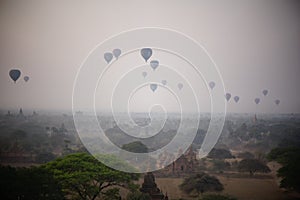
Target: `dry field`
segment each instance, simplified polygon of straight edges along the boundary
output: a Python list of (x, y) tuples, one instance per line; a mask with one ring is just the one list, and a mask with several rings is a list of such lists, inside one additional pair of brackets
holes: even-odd
[[(279, 188), (275, 180), (270, 178), (262, 178), (264, 179), (256, 178), (236, 178), (221, 176), (217, 176), (224, 186), (224, 190), (221, 194), (228, 194), (235, 197), (239, 200), (279, 200), (292, 199), (281, 190)], [(197, 198), (192, 198), (184, 194), (180, 191), (178, 186), (182, 183), (183, 179), (181, 178), (156, 178), (156, 182), (159, 188), (162, 189), (163, 193), (167, 192), (170, 199), (195, 199)]]

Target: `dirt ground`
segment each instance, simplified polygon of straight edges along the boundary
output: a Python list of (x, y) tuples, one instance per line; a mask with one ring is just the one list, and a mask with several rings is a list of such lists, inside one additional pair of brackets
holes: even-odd
[[(227, 194), (235, 197), (239, 200), (280, 200), (293, 199), (289, 195), (280, 190), (275, 180), (271, 179), (247, 178), (236, 178), (221, 176), (217, 176), (221, 182), (224, 186), (224, 190), (221, 194)], [(181, 178), (156, 178), (156, 182), (158, 186), (164, 193), (168, 192), (169, 199), (195, 199), (184, 194), (180, 191), (178, 186), (182, 183), (183, 179)], [(141, 179), (140, 183), (143, 181)]]

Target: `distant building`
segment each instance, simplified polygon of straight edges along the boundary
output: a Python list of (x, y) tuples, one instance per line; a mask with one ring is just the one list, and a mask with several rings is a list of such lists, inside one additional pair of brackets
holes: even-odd
[(149, 194), (152, 200), (168, 200), (168, 197), (166, 193), (166, 197), (157, 186), (157, 184), (155, 182), (155, 178), (152, 172), (148, 172), (144, 177), (144, 181), (140, 190), (141, 192)]
[(257, 122), (257, 115), (255, 114), (253, 119), (253, 123), (256, 124)]
[[(178, 156), (180, 156), (178, 159), (171, 164), (167, 166), (162, 170), (161, 171), (162, 175), (177, 175), (189, 173), (193, 173), (193, 172), (197, 171), (197, 166), (199, 166), (199, 160), (197, 159), (197, 155), (194, 151), (192, 147), (190, 147), (184, 155), (182, 149), (179, 149), (178, 152)], [(158, 162), (163, 163), (163, 161), (170, 161), (170, 159), (173, 159), (174, 161), (174, 157), (171, 155), (164, 153), (161, 157)]]
[(31, 115), (36, 116), (38, 115), (36, 111), (33, 111), (33, 114)]
[(11, 112), (9, 110), (6, 115), (7, 116), (11, 116)]
[(20, 108), (19, 113), (20, 116), (23, 116), (23, 112), (22, 108)]

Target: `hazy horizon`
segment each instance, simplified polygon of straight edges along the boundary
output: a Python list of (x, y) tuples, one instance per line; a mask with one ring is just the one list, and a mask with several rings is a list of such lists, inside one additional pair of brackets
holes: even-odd
[[(120, 2), (116, 1), (91, 1), (85, 4), (79, 1), (13, 1), (5, 0), (0, 2), (0, 67), (0, 109), (5, 110), (14, 110), (18, 111), (21, 107), (25, 110), (60, 110), (71, 111), (73, 85), (79, 68), (89, 53), (93, 49), (100, 43), (113, 35), (132, 29), (146, 27), (158, 27), (176, 30), (189, 36), (205, 47), (208, 52), (217, 65), (223, 78), (225, 90), (232, 94), (232, 99), (236, 94), (241, 98), (237, 104), (231, 99), (227, 105), (227, 113), (300, 113), (300, 96), (298, 92), (300, 68), (300, 12), (300, 3), (296, 1), (250, 1), (231, 1), (220, 3), (216, 1), (205, 2), (201, 1), (153, 1), (149, 2), (133, 1)], [(131, 106), (133, 112), (146, 112), (151, 105), (158, 103), (167, 104), (170, 111), (177, 112), (176, 102), (165, 93), (156, 91), (156, 98), (148, 88), (137, 94)], [(21, 69), (22, 75), (15, 85), (8, 75), (10, 69)], [(208, 93), (203, 90), (203, 98), (201, 103), (202, 112), (209, 112), (210, 105)], [(114, 66), (108, 77), (116, 81), (116, 74), (122, 66)], [(105, 101), (98, 104), (97, 110), (107, 111), (110, 103)], [(142, 59), (132, 63), (129, 56), (125, 63), (137, 66), (143, 63)], [(203, 88), (200, 82), (193, 88), (202, 92)], [(257, 107), (253, 100), (258, 97), (262, 100)], [(269, 93), (265, 98), (262, 93), (263, 89), (268, 89)], [(274, 99), (281, 99), (279, 107), (274, 104)], [(111, 87), (98, 96), (111, 93)], [(169, 74), (161, 69), (162, 77), (168, 77)], [(25, 83), (23, 77), (29, 75), (30, 81)], [(185, 95), (183, 99), (190, 99), (191, 95)], [(162, 55), (171, 65), (167, 55)], [(186, 112), (193, 112), (192, 107)], [(120, 98), (116, 103), (125, 99)]]

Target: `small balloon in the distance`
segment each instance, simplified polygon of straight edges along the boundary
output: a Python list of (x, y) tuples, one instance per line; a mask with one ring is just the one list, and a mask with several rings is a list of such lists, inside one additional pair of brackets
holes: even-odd
[(183, 84), (182, 83), (178, 83), (178, 85), (177, 85), (180, 91), (183, 87)]
[(121, 50), (119, 49), (114, 49), (113, 51), (113, 55), (114, 55), (117, 60), (118, 58), (121, 54)]
[(276, 105), (279, 105), (280, 104), (280, 100), (278, 99), (277, 99), (274, 101)]
[(262, 91), (262, 92), (265, 97), (268, 93), (268, 90), (266, 89)]
[(148, 60), (152, 55), (152, 49), (150, 48), (143, 48), (143, 50), (142, 48), (140, 52), (142, 57), (143, 57), (146, 63)]
[(230, 93), (226, 93), (225, 96), (226, 100), (229, 101), (231, 97), (231, 94)]
[(107, 63), (110, 63), (111, 59), (112, 61), (113, 55), (113, 54), (109, 52), (107, 52), (104, 54), (104, 58)]
[(28, 82), (29, 80), (29, 76), (24, 76), (24, 78), (23, 78), (25, 82)]
[(152, 60), (150, 63), (151, 68), (154, 70), (159, 66), (159, 61), (155, 60)]
[(157, 84), (150, 84), (150, 88), (154, 93), (157, 88)]
[(210, 83), (209, 81), (209, 86), (212, 90), (215, 86), (215, 83), (216, 82), (212, 81)]
[(259, 98), (255, 98), (254, 101), (257, 105), (258, 104), (260, 103), (260, 99)]
[(142, 76), (145, 78), (147, 76), (147, 72), (142, 72)]
[(168, 83), (167, 82), (166, 80), (162, 80), (161, 82), (164, 86)]
[(239, 97), (239, 96), (235, 96), (234, 99), (234, 100), (237, 104), (240, 98)]
[(15, 84), (16, 82), (19, 78), (21, 75), (21, 71), (17, 69), (13, 69), (9, 71), (9, 75), (10, 77), (14, 82)]

